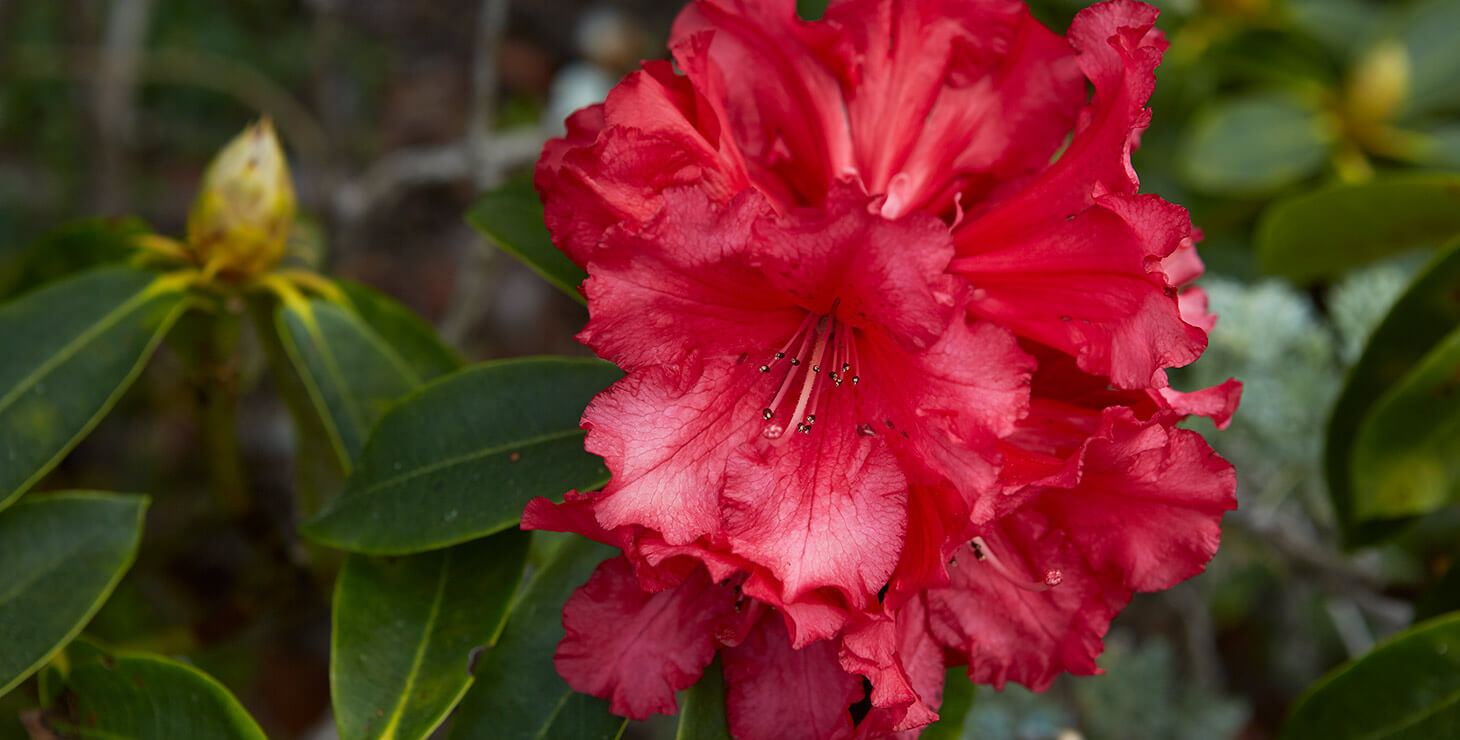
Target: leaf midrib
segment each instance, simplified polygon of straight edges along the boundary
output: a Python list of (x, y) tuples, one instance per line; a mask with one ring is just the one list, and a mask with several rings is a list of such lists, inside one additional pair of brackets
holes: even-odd
[(53, 370), (79, 354), (81, 346), (90, 342), (116, 325), (139, 306), (148, 302), (154, 297), (145, 286), (130, 298), (108, 312), (63, 346), (25, 377), (0, 399), (0, 414), (4, 413), (15, 400), (26, 393)]
[(390, 718), (379, 737), (383, 739), (394, 738), (421, 670), (430, 640), (430, 635), (440, 615), (452, 554), (449, 550), (444, 553), (439, 576), (428, 616), (423, 625), (422, 637), (413, 657), (412, 664), (396, 703), (390, 714)]
[(487, 448), (451, 458), (413, 469), (358, 490), (354, 493), (343, 495), (337, 501), (344, 502), (354, 498), (378, 493), (383, 489), (394, 487), (410, 480), (477, 460), (505, 453), (512, 450), (523, 449), (587, 433), (580, 429), (572, 429), (520, 440)]

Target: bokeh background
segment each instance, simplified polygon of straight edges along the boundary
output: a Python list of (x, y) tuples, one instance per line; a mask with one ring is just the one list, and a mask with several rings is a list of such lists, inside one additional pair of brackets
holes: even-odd
[[(1297, 283), (1263, 274), (1253, 248), (1255, 224), (1271, 204), (1330, 182), (1364, 182), (1392, 171), (1460, 169), (1460, 0), (1164, 0), (1160, 24), (1173, 44), (1159, 72), (1153, 122), (1135, 159), (1144, 189), (1189, 207), (1204, 232), (1205, 286), (1221, 318), (1206, 356), (1175, 379), (1187, 389), (1236, 376), (1247, 385), (1241, 410), (1226, 432), (1197, 425), (1238, 468), (1240, 509), (1226, 518), (1224, 542), (1208, 573), (1165, 593), (1139, 596), (1111, 628), (1102, 677), (1059, 680), (1048, 693), (980, 691), (965, 728), (967, 738), (1271, 738), (1292, 701), (1323, 672), (1426, 614), (1454, 606), (1435, 586), (1450, 568), (1455, 530), (1442, 520), (1380, 547), (1342, 548), (1320, 468), (1324, 429), (1332, 402), (1376, 323), (1425, 261), (1424, 245), (1321, 281)], [(372, 285), (414, 308), (471, 360), (541, 353), (583, 354), (571, 337), (587, 318), (583, 309), (482, 239), (461, 218), (479, 192), (527, 170), (568, 111), (596, 101), (642, 58), (660, 57), (678, 0), (229, 0), (0, 0), (0, 298), (9, 297), (95, 256), (93, 235), (141, 220), (160, 233), (180, 235), (202, 169), (215, 150), (261, 113), (272, 117), (289, 151), (305, 220), (291, 248), (295, 260)], [(149, 492), (155, 497), (139, 562), (90, 630), (115, 643), (187, 656), (233, 689), (274, 738), (328, 738), (328, 588), (295, 558), (289, 498), (296, 465), (288, 413), (271, 390), (260, 352), (246, 352), (236, 372), (243, 399), (240, 433), (263, 507), (247, 528), (217, 518), (206, 491), (195, 426), (199, 391), (171, 350), (163, 352), (118, 408), (44, 485)], [(1035, 14), (1061, 32), (1083, 2), (1034, 1)], [(20, 691), (0, 702), (0, 738), (27, 737), (14, 712), (27, 701)], [(672, 722), (631, 724), (635, 737), (673, 736)]]

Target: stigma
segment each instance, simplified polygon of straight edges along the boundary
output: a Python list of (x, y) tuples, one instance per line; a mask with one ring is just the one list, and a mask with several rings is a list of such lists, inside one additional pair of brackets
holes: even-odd
[(768, 374), (780, 373), (780, 382), (774, 395), (761, 412), (766, 425), (762, 433), (767, 439), (778, 440), (785, 437), (789, 425), (793, 424), (796, 432), (809, 434), (816, 423), (816, 414), (823, 396), (847, 383), (855, 387), (861, 380), (854, 370), (858, 365), (852, 327), (836, 318), (837, 299), (827, 314), (808, 314), (790, 338), (758, 371)]
[(1007, 565), (1000, 560), (982, 537), (974, 537), (969, 544), (976, 560), (990, 565), (1008, 582), (1024, 590), (1032, 592), (1042, 592), (1059, 585), (1063, 579), (1062, 571), (1058, 569), (1050, 569), (1045, 571), (1041, 582), (1024, 578), (1017, 574)]

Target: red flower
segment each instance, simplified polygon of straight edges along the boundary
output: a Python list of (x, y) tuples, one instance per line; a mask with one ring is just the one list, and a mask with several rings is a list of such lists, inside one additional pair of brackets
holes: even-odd
[[(1167, 388), (1165, 369), (1195, 360), (1214, 321), (1199, 290), (1183, 287), (1202, 271), (1186, 211), (1138, 190), (1128, 156), (1150, 115), (1144, 107), (1164, 42), (1152, 26), (1156, 11), (1130, 0), (1116, 0), (1082, 11), (1064, 39), (1035, 22), (1021, 3), (1004, 0), (836, 0), (819, 23), (796, 20), (793, 0), (697, 0), (680, 13), (670, 45), (676, 62), (649, 62), (547, 145), (536, 176), (556, 245), (586, 269), (590, 321), (579, 338), (627, 373), (584, 412), (588, 448), (604, 458), (614, 477), (603, 491), (530, 504), (522, 526), (580, 532), (623, 549), (568, 603), (557, 667), (574, 688), (610, 698), (614, 711), (634, 717), (675, 709), (673, 693), (693, 683), (718, 648), (725, 663), (731, 724), (738, 737), (775, 737), (794, 716), (797, 736), (878, 737), (922, 726), (936, 717), (945, 662), (968, 662), (974, 681), (1045, 686), (1058, 672), (1092, 673), (1108, 622), (1135, 591), (1165, 588), (1200, 571), (1215, 550), (1221, 513), (1233, 506), (1231, 469), (1196, 434), (1173, 425), (1189, 412), (1226, 420), (1236, 402), (1236, 384), (1185, 395)], [(864, 696), (862, 677), (871, 682), (870, 710), (855, 723), (847, 707)]]

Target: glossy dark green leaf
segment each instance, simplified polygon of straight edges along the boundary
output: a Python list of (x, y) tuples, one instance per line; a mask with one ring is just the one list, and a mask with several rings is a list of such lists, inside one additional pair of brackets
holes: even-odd
[(116, 219), (90, 218), (68, 223), (53, 230), (21, 251), (11, 260), (0, 262), (0, 297), (15, 295), (105, 264), (119, 262), (136, 253), (133, 239), (149, 232), (146, 224), (135, 218)]
[(47, 286), (0, 307), (0, 441), (0, 509), (39, 480), (95, 426), (139, 374), (153, 350), (187, 305), (187, 297), (176, 282), (147, 271), (108, 267)]
[[(1444, 247), (1399, 298), (1373, 333), (1360, 358), (1350, 372), (1330, 417), (1325, 446), (1325, 472), (1337, 515), (1351, 545), (1368, 542), (1385, 533), (1389, 527), (1361, 525), (1354, 478), (1354, 445), (1369, 414), (1388, 392), (1400, 384), (1421, 362), (1423, 358), (1460, 324), (1460, 238)], [(1371, 502), (1364, 504), (1366, 513), (1378, 513)]]
[(1283, 96), (1267, 95), (1219, 102), (1198, 114), (1189, 133), (1185, 148), (1185, 176), (1192, 186), (1213, 193), (1243, 193), (1268, 191), (1290, 184), (1315, 173), (1328, 156), (1332, 136), (1318, 113), (1296, 100)]
[(66, 716), (49, 721), (75, 738), (102, 740), (266, 740), (262, 730), (227, 689), (206, 674), (186, 664), (160, 656), (137, 652), (106, 652), (86, 640), (77, 640), (67, 649)]
[(1364, 184), (1338, 184), (1278, 202), (1264, 211), (1254, 240), (1263, 269), (1301, 283), (1336, 277), (1361, 264), (1421, 246), (1435, 246), (1460, 233), (1460, 174), (1391, 174)]
[(976, 688), (968, 677), (966, 665), (947, 669), (945, 675), (944, 690), (942, 702), (938, 709), (939, 719), (925, 728), (920, 736), (921, 740), (958, 740), (963, 737), (963, 730), (967, 715), (973, 706)]
[(385, 297), (358, 285), (346, 289), (353, 306), (343, 306), (318, 298), (300, 304), (281, 303), (275, 323), (285, 349), (303, 384), (343, 469), (349, 471), (361, 453), (372, 426), (392, 403), (418, 386), (456, 368), (458, 364), (425, 324)]
[(1333, 55), (1340, 57), (1351, 55), (1362, 49), (1365, 43), (1383, 23), (1383, 7), (1363, 0), (1288, 0), (1285, 9), (1295, 27), (1312, 36), (1326, 46)]
[(706, 669), (701, 679), (683, 694), (677, 731), (675, 740), (731, 740), (725, 704), (725, 689), (720, 661), (718, 657)]
[(1337, 668), (1315, 683), (1293, 708), (1280, 736), (1285, 739), (1304, 740), (1311, 738), (1393, 740), (1455, 737), (1460, 731), (1460, 614), (1451, 614), (1420, 624), (1384, 642), (1366, 655)]
[(561, 609), (571, 593), (586, 581), (599, 562), (615, 554), (614, 549), (580, 538), (565, 543), (551, 562), (530, 580), (516, 605), (496, 646), (485, 652), (476, 671), (476, 682), (463, 699), (452, 723), (451, 740), (536, 740), (548, 738), (581, 738), (585, 740), (613, 740), (622, 734), (627, 721), (608, 712), (608, 701), (574, 692), (556, 673), (552, 657), (564, 633), (561, 623)]
[(588, 275), (554, 246), (544, 223), (543, 207), (529, 179), (511, 181), (482, 195), (467, 215), (467, 221), (500, 248), (515, 257), (556, 287), (580, 302), (585, 302), (577, 288)]
[(341, 573), (335, 590), (331, 677), (335, 716), (341, 739), (411, 740), (425, 738), (443, 721), (473, 681), (467, 666), (473, 648), (494, 643), (500, 634), (525, 564), (530, 533), (510, 530), (491, 537), (432, 552), (393, 558), (351, 555)]
[(823, 17), (830, 0), (797, 0), (797, 13), (799, 17), (805, 20), (816, 20)]
[(589, 400), (621, 375), (614, 366), (600, 361), (563, 358), (529, 358), (481, 364), (447, 377), (406, 397), (381, 419), (344, 491), (302, 530), (312, 539), (340, 549), (373, 554), (401, 554), (438, 548), (485, 536), (515, 525), (526, 502), (537, 496), (559, 497), (568, 490), (600, 488), (610, 477), (601, 459), (584, 451), (579, 419)]
[(6, 693), (42, 665), (75, 636), (98, 611), (132, 562), (141, 538), (143, 517), (148, 502), (146, 497), (86, 492), (35, 495), (0, 513), (0, 647), (0, 694)]
[(407, 307), (380, 292), (362, 284), (346, 280), (337, 280), (336, 284), (349, 300), (351, 307), (367, 326), (383, 339), (417, 375), (427, 381), (440, 377), (460, 369), (463, 365), (459, 356), (441, 340), (432, 326)]
[(1352, 446), (1351, 468), (1355, 497), (1354, 508), (1357, 519), (1392, 518), (1423, 515), (1451, 502), (1460, 492), (1460, 330), (1455, 331), (1433, 349), (1407, 375), (1378, 398), (1361, 423)]
[(1426, 0), (1411, 4), (1405, 11), (1399, 38), (1403, 43), (1409, 60), (1406, 98), (1404, 114), (1410, 116), (1456, 111), (1460, 106), (1460, 91), (1454, 83), (1460, 72), (1460, 44), (1455, 43), (1455, 30), (1460, 27), (1460, 0)]

